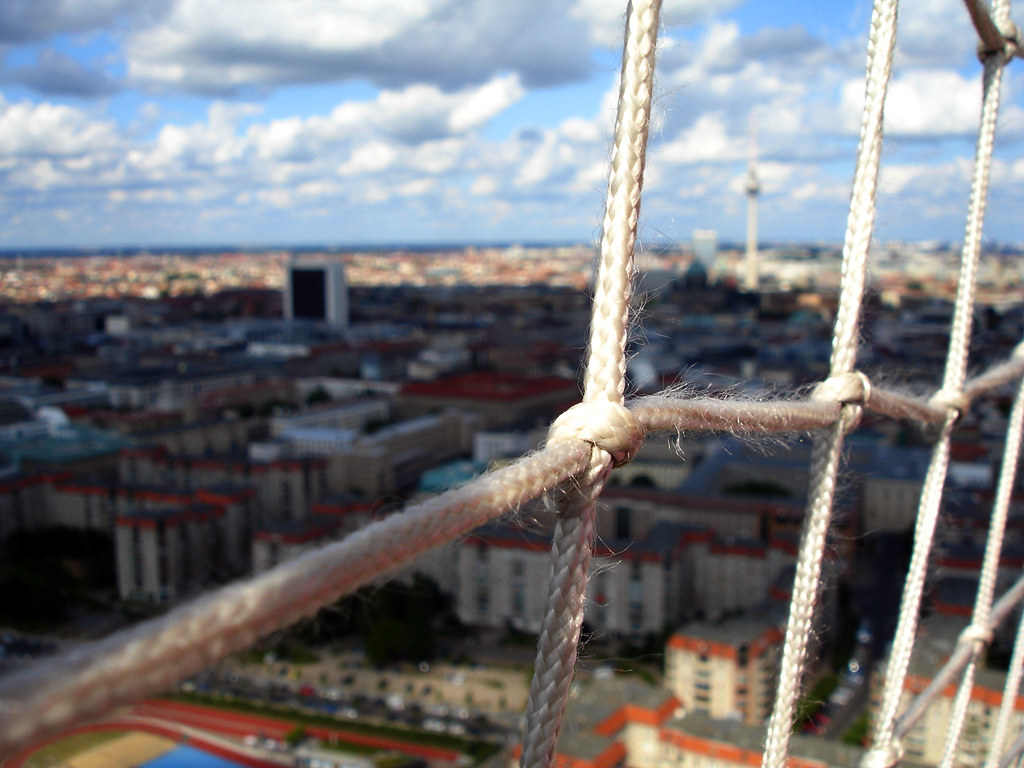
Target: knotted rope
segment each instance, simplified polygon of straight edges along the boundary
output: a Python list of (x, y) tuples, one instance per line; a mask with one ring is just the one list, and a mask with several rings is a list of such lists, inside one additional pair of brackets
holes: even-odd
[(552, 574), (539, 638), (534, 673), (527, 702), (526, 727), (520, 764), (524, 768), (550, 768), (554, 765), (558, 735), (576, 660), (597, 514), (596, 502), (613, 464), (627, 460), (639, 446), (644, 434), (633, 416), (623, 406), (626, 367), (625, 352), (633, 262), (651, 108), (660, 0), (632, 0), (628, 6), (617, 111), (587, 365), (584, 377), (583, 403), (556, 421), (548, 440), (582, 439), (593, 447), (590, 466), (564, 493), (558, 504), (559, 516), (552, 544)]

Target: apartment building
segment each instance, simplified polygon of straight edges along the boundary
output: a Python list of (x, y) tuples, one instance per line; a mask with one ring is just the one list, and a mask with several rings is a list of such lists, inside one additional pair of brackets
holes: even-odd
[[(678, 622), (687, 606), (680, 596), (688, 589), (684, 583), (687, 572), (681, 553), (690, 543), (703, 537), (704, 533), (687, 527), (665, 523), (655, 527), (642, 540), (634, 542), (600, 541), (595, 547), (588, 590), (586, 620), (592, 628), (613, 637), (641, 639)], [(521, 631), (535, 633), (540, 629), (546, 596), (551, 540), (549, 533), (492, 523), (479, 529), (456, 546), (454, 586), (456, 611), (462, 621), (470, 625), (499, 628), (510, 626)]]
[[(900, 711), (904, 711), (919, 693), (926, 688), (953, 652), (960, 635), (970, 622), (970, 616), (958, 611), (932, 614), (918, 634), (900, 702)], [(1003, 696), (1006, 675), (1002, 671), (982, 666), (977, 671), (957, 752), (957, 765), (963, 768), (975, 768), (984, 764)], [(936, 766), (940, 764), (946, 737), (950, 727), (955, 687), (947, 686), (902, 740), (907, 759), (923, 765)], [(885, 665), (879, 664), (872, 675), (872, 714), (877, 712), (881, 696), (881, 683), (884, 679)], [(1011, 734), (1024, 730), (1024, 696), (1018, 695), (1014, 705), (1014, 714), (1010, 727)]]
[[(763, 724), (751, 725), (734, 720), (715, 719), (702, 712), (686, 712), (678, 699), (669, 692), (624, 676), (577, 683), (568, 703), (554, 761), (556, 765), (577, 768), (615, 768), (620, 765), (635, 768), (755, 768), (761, 764), (764, 738)], [(793, 768), (857, 768), (865, 750), (831, 741), (796, 734), (791, 738), (789, 765)], [(517, 746), (509, 756), (509, 768), (518, 764), (522, 748)]]
[(210, 506), (197, 505), (184, 509), (167, 509), (156, 511), (142, 511), (118, 518), (115, 537), (118, 583), (120, 598), (158, 604), (173, 603), (205, 586), (214, 574), (213, 570), (219, 562), (223, 511)]
[(743, 616), (714, 623), (696, 622), (683, 626), (670, 637), (665, 650), (665, 684), (688, 711), (702, 712), (713, 718), (730, 718), (754, 725), (763, 722), (771, 710), (778, 656), (783, 636), (781, 628), (771, 619)]
[(315, 457), (292, 458), (263, 462), (251, 461), (242, 456), (233, 455), (211, 456), (174, 456), (163, 448), (134, 448), (122, 452), (120, 459), (120, 477), (128, 484), (154, 485), (177, 488), (250, 487), (254, 490), (253, 511), (257, 520), (283, 518), (301, 518), (307, 516), (311, 507), (328, 493), (328, 459)]

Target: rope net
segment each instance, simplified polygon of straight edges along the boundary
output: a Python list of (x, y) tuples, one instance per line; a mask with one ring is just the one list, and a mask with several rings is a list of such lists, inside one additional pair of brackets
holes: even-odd
[[(548, 493), (554, 496), (559, 517), (552, 545), (552, 573), (528, 703), (521, 763), (524, 768), (555, 766), (558, 733), (576, 661), (598, 500), (611, 469), (629, 461), (647, 436), (661, 432), (724, 431), (751, 434), (812, 431), (811, 483), (774, 705), (767, 732), (762, 768), (784, 768), (808, 647), (844, 437), (857, 426), (864, 411), (940, 426), (920, 500), (914, 546), (866, 768), (888, 768), (902, 759), (901, 740), (948, 685), (959, 681), (942, 760), (943, 768), (953, 765), (979, 657), (997, 626), (1024, 597), (1024, 577), (993, 605), (996, 569), (1016, 471), (1024, 417), (1024, 385), (1019, 384), (1011, 413), (973, 618), (948, 663), (900, 718), (898, 711), (916, 634), (923, 587), (948, 465), (952, 427), (975, 400), (1024, 377), (1024, 342), (1006, 360), (971, 380), (966, 375), (976, 273), (1003, 67), (1022, 51), (1020, 34), (1010, 20), (1007, 0), (995, 0), (991, 11), (979, 0), (964, 0), (980, 36), (984, 95), (954, 318), (942, 384), (931, 398), (916, 398), (878, 385), (855, 367), (860, 314), (873, 228), (885, 98), (891, 72), (896, 28), (896, 0), (876, 0), (870, 26), (864, 109), (843, 255), (841, 284), (829, 376), (805, 398), (747, 402), (664, 394), (625, 401), (625, 351), (630, 293), (651, 104), (660, 0), (637, 0), (629, 6), (583, 401), (554, 421), (545, 447), (466, 485), (367, 526), (346, 539), (305, 554), (251, 580), (230, 585), (154, 620), (11, 676), (0, 682), (0, 758), (45, 735), (164, 689), (411, 561), (419, 554)], [(1023, 618), (985, 768), (1012, 765), (1024, 751), (1024, 732), (1005, 748), (1024, 661)]]

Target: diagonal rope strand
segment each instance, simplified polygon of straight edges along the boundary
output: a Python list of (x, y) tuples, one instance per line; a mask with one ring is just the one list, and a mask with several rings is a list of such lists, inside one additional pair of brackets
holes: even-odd
[[(955, 650), (946, 663), (935, 675), (927, 686), (914, 700), (897, 722), (895, 730), (897, 738), (903, 738), (914, 727), (930, 706), (947, 688), (966, 665), (971, 655), (973, 642), (968, 638), (961, 638)], [(1002, 623), (1024, 600), (1024, 576), (1003, 594), (993, 607), (987, 630), (992, 631)]]
[[(568, 411), (552, 427), (547, 448), (476, 481), (368, 527), (346, 539), (294, 559), (257, 578), (222, 589), (155, 620), (6, 679), (0, 686), (0, 755), (43, 734), (159, 690), (408, 562), (416, 555), (545, 493), (558, 492), (561, 518), (552, 545), (553, 576), (530, 696), (523, 766), (549, 768), (554, 764), (557, 736), (576, 658), (598, 498), (611, 467), (628, 461), (647, 432), (659, 430), (725, 430), (755, 433), (817, 429), (812, 457), (813, 482), (784, 651), (783, 667), (764, 758), (766, 768), (785, 766), (793, 705), (803, 671), (843, 438), (865, 407), (889, 416), (943, 424), (923, 490), (914, 555), (907, 583), (875, 747), (864, 760), (869, 765), (892, 765), (898, 752), (897, 735), (903, 735), (926, 705), (923, 694), (899, 722), (894, 717), (912, 645), (928, 553), (943, 489), (953, 424), (976, 397), (1021, 377), (1024, 366), (1024, 343), (1008, 361), (965, 383), (974, 289), (1002, 65), (1021, 45), (1011, 25), (1008, 0), (994, 0), (992, 22), (1003, 38), (1003, 48), (986, 59), (983, 109), (954, 322), (942, 388), (928, 402), (874, 386), (855, 366), (860, 307), (865, 285), (881, 144), (882, 109), (890, 71), (896, 0), (877, 0), (870, 36), (865, 108), (844, 251), (841, 298), (836, 320), (830, 375), (807, 400), (742, 403), (665, 395), (641, 399), (623, 408), (630, 285), (646, 147), (659, 10), (658, 0), (638, 0), (629, 9), (616, 127), (584, 395), (583, 412)], [(1023, 579), (989, 611), (992, 590), (985, 577), (976, 606), (974, 633), (964, 637), (949, 665), (934, 680), (950, 680), (967, 665), (961, 690), (967, 692), (979, 635), (996, 624), (1024, 592)], [(1016, 678), (1003, 700), (1011, 715), (1024, 648), (1020, 641), (1015, 649)], [(1023, 735), (1002, 763), (1012, 762), (1024, 747)], [(998, 561), (998, 543), (991, 540), (985, 562)], [(950, 729), (946, 757), (956, 745), (958, 728)], [(588, 424), (588, 416), (601, 413), (600, 424)], [(960, 694), (956, 706), (965, 706), (969, 694)]]
[(367, 526), (347, 538), (284, 563), (254, 579), (225, 587), (156, 619), (5, 678), (0, 685), (0, 755), (85, 717), (94, 717), (164, 689), (236, 651), (244, 649), (260, 637), (288, 625), (406, 563), (421, 552), (459, 536), (583, 472), (590, 460), (590, 445), (577, 441), (562, 443), (530, 455), (475, 482)]

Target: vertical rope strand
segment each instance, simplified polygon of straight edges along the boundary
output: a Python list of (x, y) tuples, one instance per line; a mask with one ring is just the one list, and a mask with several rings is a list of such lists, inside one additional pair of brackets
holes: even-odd
[(962, 401), (961, 389), (964, 383), (974, 304), (975, 282), (987, 193), (990, 163), (996, 126), (1003, 59), (1002, 55), (987, 57), (985, 61), (983, 102), (955, 310), (942, 389), (935, 398), (949, 405), (949, 415), (933, 452), (920, 501), (913, 552), (903, 593), (896, 633), (893, 641), (880, 710), (871, 750), (865, 758), (867, 764), (894, 764), (901, 750), (894, 735), (895, 721), (917, 630), (920, 606), (930, 552), (948, 466), (950, 436), (957, 417), (956, 404)]
[(785, 765), (797, 701), (803, 677), (808, 644), (818, 589), (842, 445), (843, 428), (841, 420), (826, 433), (816, 433), (812, 453), (813, 503), (807, 517), (798, 557), (775, 702), (769, 723), (762, 768), (781, 768)]
[(1014, 715), (1016, 702), (1019, 695), (1021, 682), (1024, 671), (1024, 612), (1022, 612), (1015, 641), (1001, 703), (984, 768), (995, 768), (1004, 765), (1015, 757), (1013, 747), (1004, 755), (1004, 745), (1008, 735), (1011, 719)]
[(867, 263), (876, 211), (875, 202), (882, 143), (884, 105), (891, 74), (896, 32), (897, 0), (875, 0), (869, 33), (865, 95), (856, 165), (844, 245), (840, 299), (836, 317), (831, 365), (831, 375), (852, 371), (856, 356), (859, 317), (867, 271)]
[(618, 109), (613, 142), (605, 215), (603, 220), (599, 267), (590, 332), (589, 358), (584, 380), (584, 401), (602, 398), (614, 402), (622, 402), (625, 382), (625, 351), (632, 272), (652, 98), (655, 55), (661, 0), (635, 0), (629, 4), (621, 70)]
[[(866, 71), (865, 99), (844, 249), (840, 298), (834, 332), (830, 376), (834, 377), (852, 372), (857, 352), (857, 329), (867, 273), (867, 261), (873, 230), (878, 171), (882, 145), (884, 104), (891, 73), (896, 29), (897, 0), (876, 0), (871, 21)], [(827, 432), (815, 433), (811, 465), (812, 479), (805, 525), (798, 560), (775, 701), (770, 720), (762, 763), (763, 768), (783, 768), (786, 760), (796, 705), (800, 692), (834, 498), (844, 432), (860, 415), (860, 405), (844, 405), (842, 418)]]
[[(583, 403), (601, 401), (622, 404), (625, 390), (625, 350), (633, 262), (650, 117), (660, 0), (635, 0), (628, 6), (618, 104), (590, 338), (589, 355), (584, 381)], [(554, 765), (558, 735), (575, 664), (583, 614), (597, 510), (595, 505), (611, 467), (611, 455), (594, 447), (590, 469), (578, 479), (578, 487), (568, 490), (558, 507), (562, 518), (556, 528), (552, 548), (552, 573), (527, 705), (526, 727), (520, 764), (525, 768), (549, 768)]]
[[(1004, 524), (1007, 517), (1019, 461), (1019, 456), (1024, 429), (1024, 380), (1018, 386), (1009, 420), (1000, 474), (997, 486), (993, 518), (1001, 517)], [(1015, 644), (1002, 701), (986, 759), (985, 768), (994, 768), (1002, 752), (1020, 684), (1021, 666), (1024, 655), (1024, 643), (1021, 639), (1024, 626), (1022, 622)], [(976, 617), (974, 623), (979, 624)]]
[(977, 663), (986, 643), (990, 641), (989, 623), (1005, 529), (1016, 472), (1024, 419), (1024, 386), (1020, 386), (1017, 392), (1008, 424), (1002, 462), (992, 514), (971, 627), (974, 636), (970, 660), (964, 671), (954, 703), (941, 761), (940, 768), (953, 768), (958, 743), (964, 724), (974, 682)]

